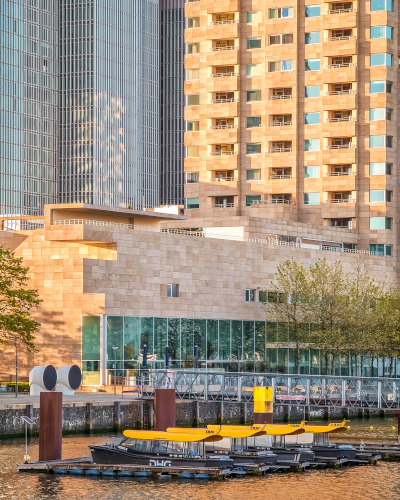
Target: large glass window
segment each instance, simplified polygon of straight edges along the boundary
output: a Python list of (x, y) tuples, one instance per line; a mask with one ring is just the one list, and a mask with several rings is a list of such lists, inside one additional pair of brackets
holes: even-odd
[(193, 366), (188, 366), (188, 368), (194, 368), (193, 364), (194, 348), (193, 325), (193, 319), (181, 318), (181, 359), (183, 363), (189, 364)]
[(261, 64), (248, 64), (246, 67), (246, 75), (249, 76), (254, 76), (261, 75), (262, 71), (261, 66)]
[(124, 316), (124, 358), (125, 362), (130, 360), (133, 361), (138, 361), (140, 355), (139, 351), (140, 347), (140, 332), (139, 317)]
[(167, 336), (167, 318), (154, 318), (154, 352), (157, 360), (161, 361), (165, 361), (166, 354)]
[(194, 342), (196, 346), (197, 344), (199, 356), (200, 359), (204, 359), (206, 355), (206, 319), (194, 319)]
[(293, 7), (282, 7), (280, 8), (275, 8), (269, 9), (269, 17), (270, 19), (289, 18), (294, 16), (294, 14)]
[(261, 143), (250, 143), (246, 144), (246, 154), (250, 155), (253, 154), (260, 154), (261, 152)]
[(231, 339), (230, 326), (230, 320), (219, 320), (219, 358), (224, 360), (230, 358), (230, 343)]
[(261, 90), (251, 90), (246, 92), (246, 98), (247, 102), (254, 102), (261, 101)]
[(384, 217), (370, 217), (370, 230), (388, 229), (392, 229), (392, 218)]
[(320, 69), (320, 59), (306, 59), (305, 62), (305, 71), (319, 71)]
[(82, 385), (100, 385), (101, 378), (100, 377), (100, 326), (101, 316), (82, 316)]
[(188, 29), (199, 28), (200, 26), (200, 17), (193, 17), (191, 18), (187, 18), (187, 27)]
[(140, 342), (141, 350), (145, 344), (147, 347), (147, 351), (148, 355), (153, 356), (153, 331), (154, 327), (153, 322), (153, 317), (142, 317), (140, 321), (140, 334), (141, 332)]
[(199, 172), (187, 172), (186, 175), (186, 183), (199, 183)]
[(320, 86), (318, 85), (314, 85), (312, 86), (306, 86), (305, 89), (305, 97), (308, 98), (316, 98), (320, 97)]
[(320, 114), (319, 112), (316, 112), (312, 113), (305, 113), (304, 116), (304, 120), (306, 125), (313, 124), (319, 124), (320, 122)]
[(231, 355), (232, 359), (242, 359), (242, 321), (233, 320), (231, 327)]
[(207, 320), (207, 359), (209, 360), (218, 359), (218, 320)]
[(320, 193), (304, 193), (304, 204), (311, 205), (319, 205), (320, 203)]
[(292, 59), (287, 61), (281, 61), (269, 62), (269, 72), (279, 72), (292, 71), (293, 69), (293, 63)]
[[(107, 359), (112, 362), (114, 359), (121, 360), (123, 359), (123, 316), (107, 316)], [(113, 347), (117, 347), (116, 352), (116, 359), (115, 356)]]
[(247, 49), (256, 49), (261, 48), (261, 45), (262, 41), (261, 37), (257, 37), (259, 38), (248, 38), (247, 41)]
[(254, 360), (254, 328), (255, 326), (254, 321), (244, 321), (243, 324), (243, 359)]
[(262, 201), (261, 200), (261, 195), (255, 195), (251, 196), (246, 196), (246, 205), (247, 207), (253, 205), (255, 201), (256, 202)]
[(307, 32), (309, 33), (305, 33), (305, 44), (319, 44), (320, 42), (320, 32)]
[(390, 136), (381, 135), (378, 135), (374, 136), (370, 136), (370, 148), (374, 148), (385, 147), (391, 148), (392, 146), (392, 137)]
[(370, 190), (369, 199), (370, 202), (384, 202), (385, 200), (386, 191), (382, 189), (378, 190)]
[(194, 95), (186, 95), (186, 105), (189, 106), (199, 106), (200, 102), (199, 103), (200, 99), (199, 93)]
[(371, 81), (370, 84), (370, 93), (392, 93), (392, 82), (388, 81)]
[(257, 23), (262, 21), (262, 11), (260, 10), (256, 10), (258, 11), (248, 11), (246, 14), (247, 23)]
[(371, 11), (381, 11), (385, 10), (391, 12), (392, 12), (393, 7), (392, 0), (370, 0), (370, 7)]
[(246, 117), (246, 128), (259, 128), (261, 125), (261, 116), (257, 116), (253, 117)]
[(369, 171), (370, 175), (383, 175), (388, 174), (386, 175), (391, 175), (391, 165), (393, 164), (382, 162), (372, 162), (371, 164), (370, 162), (370, 167)]
[(391, 256), (392, 254), (392, 247), (391, 245), (379, 244), (370, 244), (370, 251), (373, 255), (382, 256)]
[(196, 54), (200, 52), (200, 44), (198, 43), (188, 43), (187, 46), (187, 54), (191, 55), (192, 54)]
[(387, 53), (379, 53), (375, 54), (371, 54), (370, 57), (370, 66), (383, 66), (381, 65), (391, 66), (392, 64), (392, 55)]
[(277, 34), (275, 35), (269, 35), (269, 45), (277, 45), (292, 44), (293, 42), (293, 34)]
[(389, 108), (370, 108), (370, 121), (384, 120), (388, 120), (391, 121), (392, 119), (392, 114), (393, 110)]
[(307, 139), (305, 140), (304, 141), (304, 151), (320, 151), (320, 139)]
[(187, 198), (186, 201), (186, 208), (189, 209), (198, 209), (199, 207), (199, 198)]
[(246, 170), (246, 180), (250, 181), (261, 180), (261, 169), (254, 169), (250, 170)]
[(319, 5), (311, 5), (305, 7), (305, 17), (318, 17), (322, 14), (320, 14), (320, 10), (321, 6)]
[(180, 318), (168, 318), (167, 324), (168, 332), (168, 337), (169, 356), (171, 360), (178, 360), (180, 351)]
[(199, 125), (199, 120), (194, 120), (190, 121), (187, 121), (187, 131), (190, 132), (195, 132), (200, 130)]
[(370, 37), (371, 39), (380, 38), (385, 38), (392, 39), (393, 37), (393, 28), (389, 26), (375, 26), (370, 28)]
[(307, 178), (319, 178), (320, 176), (320, 166), (307, 166), (305, 167), (304, 168), (304, 177)]

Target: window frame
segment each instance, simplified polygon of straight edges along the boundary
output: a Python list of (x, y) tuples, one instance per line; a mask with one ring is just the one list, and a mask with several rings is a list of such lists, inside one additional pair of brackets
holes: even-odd
[[(304, 205), (320, 205), (320, 193), (318, 192), (312, 192), (308, 193), (304, 193)], [(315, 197), (316, 199), (318, 195), (318, 203), (310, 203), (309, 196), (310, 195), (316, 195)], [(307, 200), (306, 202), (306, 198), (307, 196)]]
[(256, 289), (246, 289), (245, 298), (246, 300), (244, 301), (249, 302), (255, 302), (255, 293)]
[[(294, 16), (294, 7), (276, 7), (274, 8), (269, 8), (268, 15), (269, 16), (268, 19), (282, 19), (293, 18)], [(272, 10), (277, 10), (280, 15), (277, 16), (279, 17), (271, 17), (271, 11), (274, 11)], [(290, 13), (290, 10), (292, 15), (284, 16), (283, 17), (282, 13), (284, 10), (288, 10), (288, 13)]]
[[(308, 178), (313, 179), (320, 178), (320, 165), (312, 165), (308, 166), (304, 166), (304, 178), (306, 179)], [(306, 169), (312, 169), (317, 169), (318, 167), (318, 174), (319, 175), (315, 176), (306, 175)]]
[[(305, 8), (305, 18), (308, 18), (321, 17), (321, 4), (315, 4), (313, 5), (306, 5)], [(317, 15), (308, 15), (307, 12), (308, 9), (312, 9), (310, 8), (318, 8), (319, 10), (319, 14)]]
[[(262, 100), (262, 90), (260, 89), (254, 89), (250, 90), (246, 90), (246, 103), (259, 102), (263, 101)], [(260, 94), (260, 99), (258, 100), (249, 100), (249, 95), (253, 93), (254, 94), (257, 92), (261, 93)]]
[[(309, 85), (304, 87), (304, 97), (307, 99), (312, 98), (310, 99), (316, 98), (320, 98), (321, 92), (321, 90), (320, 85)], [(317, 88), (319, 89), (318, 94), (317, 96), (308, 96), (307, 93), (307, 89), (309, 89), (310, 88)]]
[[(192, 198), (185, 198), (185, 207), (187, 210), (198, 209), (199, 209), (199, 197), (194, 197)], [(198, 200), (197, 206), (188, 206), (188, 200)]]
[[(371, 0), (370, 3), (370, 12), (383, 12), (381, 11), (393, 12), (393, 1), (391, 0), (384, 0), (385, 6), (385, 8), (383, 9), (373, 9), (373, 3), (379, 0)], [(390, 3), (390, 10), (387, 8)]]
[[(257, 155), (261, 154), (261, 142), (259, 142), (254, 143), (246, 143), (246, 155)], [(250, 153), (248, 151), (248, 147), (251, 146), (259, 146), (259, 150), (258, 152)]]
[[(312, 58), (308, 59), (305, 59), (305, 67), (304, 71), (320, 71), (321, 69), (321, 62), (319, 58)], [(307, 62), (310, 61), (318, 61), (318, 69), (307, 69)]]
[[(315, 31), (317, 32), (306, 32), (305, 35), (305, 39), (304, 41), (305, 45), (311, 45), (320, 44), (321, 42), (321, 32), (319, 31)], [(310, 35), (312, 35), (316, 36), (317, 33), (318, 35), (318, 42), (311, 41)], [(308, 38), (309, 41), (307, 41), (307, 36)]]
[[(320, 120), (320, 112), (305, 112), (304, 115), (304, 124), (307, 125), (319, 125), (321, 123)], [(312, 123), (307, 123), (306, 120), (306, 116), (308, 116), (309, 115), (318, 115), (318, 122)]]
[(178, 298), (179, 296), (179, 284), (175, 284), (169, 283), (167, 285), (167, 297), (170, 298)]
[[(246, 172), (246, 181), (257, 182), (262, 180), (261, 177), (261, 169), (247, 169)], [(254, 178), (254, 174), (258, 172), (259, 178)], [(249, 173), (253, 174), (253, 178), (250, 178)]]
[[(316, 152), (321, 151), (321, 143), (320, 138), (314, 138), (312, 139), (304, 139), (304, 152)], [(310, 142), (308, 141), (318, 141), (319, 147), (318, 145), (318, 149), (306, 149), (306, 142)]]
[[(254, 50), (261, 49), (262, 47), (262, 37), (251, 37), (246, 39), (246, 46), (247, 50)], [(260, 42), (260, 47), (249, 47), (249, 41), (253, 41), (255, 40)]]
[[(370, 87), (369, 92), (370, 94), (383, 93), (387, 93), (392, 94), (393, 86), (393, 82), (392, 82), (389, 80), (378, 80), (374, 81), (370, 81)], [(371, 89), (371, 84), (379, 84), (377, 83), (382, 84), (383, 82), (384, 86), (384, 90), (382, 91), (376, 92), (372, 92)], [(390, 90), (389, 92), (388, 90), (388, 86)]]
[[(374, 54), (370, 54), (370, 67), (376, 67), (383, 66), (392, 67), (393, 57), (393, 55), (388, 53), (372, 53)], [(372, 64), (372, 60), (374, 56), (384, 56), (384, 63), (382, 64)], [(387, 63), (387, 58), (390, 57), (390, 64)]]
[[(271, 73), (285, 72), (289, 72), (294, 70), (293, 64), (293, 60), (280, 60), (278, 61), (268, 61), (268, 72)], [(279, 63), (280, 65), (280, 70), (275, 71), (271, 71), (271, 64), (276, 64)], [(282, 69), (282, 68), (285, 63), (291, 63), (291, 68), (289, 69)]]
[[(269, 46), (273, 46), (288, 45), (293, 44), (293, 33), (283, 33), (281, 34), (272, 34), (268, 35), (268, 44)], [(287, 36), (290, 35), (292, 36), (292, 42), (287, 43), (283, 43), (283, 37)], [(280, 43), (271, 44), (271, 37), (280, 37)]]

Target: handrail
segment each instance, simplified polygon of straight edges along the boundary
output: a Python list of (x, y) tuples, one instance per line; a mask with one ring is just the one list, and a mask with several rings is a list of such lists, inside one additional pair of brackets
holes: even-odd
[(293, 177), (290, 175), (282, 175), (272, 174), (271, 176), (270, 174), (270, 179), (290, 179)]
[(238, 155), (238, 151), (213, 151), (215, 152), (210, 152), (210, 155), (213, 156), (230, 155)]
[(234, 129), (239, 127), (236, 125), (232, 125), (228, 124), (226, 125), (217, 125), (208, 127), (209, 130), (226, 129)]
[(356, 201), (350, 197), (349, 198), (339, 199), (330, 199), (324, 202), (324, 203), (333, 204), (350, 203), (352, 203)]
[(216, 51), (233, 50), (238, 50), (239, 48), (239, 46), (237, 46), (233, 45), (235, 46), (230, 46), (216, 47), (212, 47), (211, 46), (210, 51)]
[(227, 203), (225, 204), (211, 204), (212, 208), (230, 208), (237, 207), (237, 204), (233, 203)]
[(328, 95), (335, 95), (352, 94), (356, 94), (356, 90), (350, 89), (346, 90), (338, 91), (329, 91), (325, 94)]
[(348, 149), (353, 148), (353, 144), (351, 142), (347, 144), (333, 145), (329, 145), (325, 148), (328, 149)]
[(270, 100), (274, 100), (287, 99), (291, 99), (292, 97), (292, 95), (272, 95), (271, 97), (270, 95)]
[(271, 148), (270, 148), (269, 152), (272, 153), (289, 152), (293, 151), (292, 150), (292, 148), (281, 148), (275, 147)]
[(218, 77), (229, 77), (238, 76), (238, 73), (232, 72), (229, 72), (225, 73), (214, 73), (209, 75), (209, 77), (213, 78)]
[(235, 177), (220, 177), (216, 178), (217, 177), (208, 179), (208, 182), (215, 182), (228, 181), (226, 182), (232, 181), (236, 181), (239, 179)]
[(349, 117), (331, 118), (329, 118), (325, 121), (328, 123), (335, 122), (339, 122), (348, 121), (346, 122), (354, 121), (354, 117), (352, 116), (347, 116)]
[(270, 122), (270, 126), (287, 126), (292, 125), (292, 121), (281, 122), (277, 121), (272, 121), (274, 122)]
[(230, 103), (237, 102), (240, 100), (238, 99), (233, 98), (229, 98), (227, 99), (217, 99), (211, 100), (208, 102), (212, 104), (215, 103)]
[(338, 64), (330, 64), (325, 66), (326, 69), (331, 69), (347, 67), (351, 68), (356, 66), (355, 63), (340, 63)]
[(328, 172), (327, 171), (326, 176), (330, 177), (331, 176), (348, 176), (353, 175), (355, 174), (351, 171), (353, 170), (348, 170), (350, 171), (338, 172)]
[(208, 24), (210, 25), (216, 25), (233, 24), (238, 23), (239, 21), (235, 19), (231, 20), (213, 21)]
[(355, 12), (357, 11), (353, 8), (349, 8), (347, 9), (343, 9), (329, 10), (328, 13), (329, 15), (333, 14), (348, 13)]
[(324, 40), (328, 42), (333, 41), (351, 40), (355, 39), (356, 38), (352, 36), (337, 36), (333, 37), (329, 37)]

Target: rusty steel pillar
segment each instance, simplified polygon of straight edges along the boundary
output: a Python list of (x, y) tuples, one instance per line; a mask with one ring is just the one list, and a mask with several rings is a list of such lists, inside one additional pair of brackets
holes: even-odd
[(154, 430), (159, 431), (165, 431), (169, 427), (175, 427), (176, 425), (175, 391), (175, 389), (155, 389), (154, 412)]
[(273, 391), (272, 387), (254, 387), (253, 397), (254, 405), (253, 424), (273, 424)]
[(62, 392), (41, 392), (40, 395), (39, 430), (39, 461), (57, 460), (61, 459), (62, 445)]

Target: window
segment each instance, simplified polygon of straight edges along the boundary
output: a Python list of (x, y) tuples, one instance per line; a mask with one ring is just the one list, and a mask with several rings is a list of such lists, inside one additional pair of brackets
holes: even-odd
[(311, 205), (319, 205), (320, 203), (320, 193), (318, 192), (316, 193), (304, 193), (304, 204)]
[(192, 183), (199, 183), (199, 172), (187, 172), (186, 175), (186, 182), (187, 184)]
[(267, 302), (267, 300), (268, 292), (264, 290), (259, 290), (258, 299), (259, 302)]
[(319, 85), (315, 85), (313, 86), (306, 86), (305, 89), (305, 97), (308, 98), (316, 98), (320, 97), (320, 87)]
[(388, 26), (374, 26), (376, 27), (371, 27), (370, 32), (370, 38), (372, 39), (379, 38), (383, 38), (392, 39), (393, 37), (393, 28)]
[(279, 34), (275, 35), (270, 35), (269, 38), (269, 45), (275, 45), (292, 44), (293, 42), (293, 34)]
[(198, 80), (199, 78), (199, 68), (193, 68), (191, 69), (187, 69), (186, 72), (186, 80)]
[(309, 151), (307, 152), (316, 151), (320, 151), (320, 139), (309, 139), (304, 141), (304, 151)]
[(189, 158), (199, 157), (199, 146), (188, 146), (187, 148), (187, 152), (186, 157)]
[(373, 162), (375, 163), (370, 163), (369, 174), (372, 175), (391, 175), (391, 169), (392, 165), (391, 163), (379, 162)]
[(200, 52), (200, 44), (198, 43), (190, 43), (188, 44), (187, 45), (187, 55), (196, 54)]
[(392, 114), (393, 110), (389, 108), (370, 108), (370, 121), (387, 120), (391, 121), (392, 119)]
[(370, 190), (369, 195), (369, 201), (372, 202), (391, 202), (392, 200), (392, 191), (389, 191), (381, 189), (379, 190)]
[(261, 127), (261, 118), (260, 116), (256, 116), (254, 117), (246, 117), (246, 128), (257, 128)]
[(270, 19), (289, 18), (294, 16), (293, 7), (284, 7), (280, 8), (277, 8), (269, 9), (269, 17)]
[(260, 10), (256, 11), (251, 11), (247, 12), (247, 17), (246, 15), (247, 23), (257, 23), (262, 21), (262, 11)]
[(374, 148), (385, 147), (391, 148), (392, 146), (392, 137), (390, 136), (381, 135), (378, 135), (374, 136), (370, 136), (370, 148)]
[(261, 90), (251, 90), (246, 92), (246, 98), (247, 102), (254, 102), (261, 101)]
[(199, 106), (200, 95), (198, 94), (194, 94), (196, 95), (187, 95), (186, 98), (186, 105), (189, 106)]
[(371, 244), (370, 247), (370, 253), (377, 256), (391, 256), (392, 254), (392, 247), (391, 245), (379, 244)]
[(370, 220), (370, 226), (369, 228), (373, 230), (386, 229), (392, 229), (392, 218), (384, 217), (370, 217), (369, 222)]
[(199, 198), (187, 198), (186, 201), (186, 208), (189, 209), (198, 209), (199, 207)]
[(314, 112), (316, 113), (305, 113), (304, 116), (304, 123), (308, 125), (309, 124), (319, 124), (320, 122), (320, 113), (318, 112)]
[(305, 62), (305, 71), (319, 71), (320, 69), (320, 59), (306, 59)]
[(176, 284), (167, 284), (167, 297), (178, 297), (178, 295), (179, 289), (178, 291), (179, 286)]
[(370, 93), (392, 93), (392, 82), (388, 81), (371, 81), (370, 84)]
[(262, 64), (248, 64), (246, 68), (246, 75), (249, 76), (253, 76), (260, 75), (262, 74), (261, 65)]
[(379, 11), (386, 10), (390, 12), (392, 12), (392, 0), (371, 0), (371, 8), (370, 6), (371, 11)]
[(308, 32), (310, 33), (305, 33), (305, 44), (319, 44), (320, 42), (320, 32)]
[(256, 204), (261, 201), (261, 195), (255, 195), (251, 196), (246, 196), (246, 207), (248, 207), (254, 204)]
[(260, 38), (248, 38), (247, 41), (247, 49), (256, 49), (261, 48), (262, 39)]
[(291, 60), (287, 61), (283, 61), (269, 62), (269, 72), (277, 72), (292, 71), (293, 69), (293, 62), (294, 61)]
[(261, 180), (261, 169), (256, 169), (252, 170), (246, 170), (246, 180), (249, 181)]
[(320, 166), (308, 166), (304, 167), (304, 178), (319, 178), (320, 176)]
[(391, 66), (392, 64), (392, 56), (391, 54), (383, 53), (379, 53), (377, 54), (371, 54), (370, 57), (370, 66), (383, 66), (381, 65)]
[(246, 154), (260, 154), (261, 152), (261, 143), (248, 143), (250, 144), (246, 144)]
[(196, 28), (200, 27), (200, 17), (193, 17), (191, 18), (187, 18), (187, 28), (190, 29)]
[(199, 131), (199, 120), (196, 120), (192, 121), (187, 121), (187, 132), (190, 132)]
[(251, 301), (251, 302), (255, 301), (255, 289), (246, 289), (246, 300), (247, 302)]
[(310, 6), (306, 6), (305, 9), (305, 17), (319, 17), (320, 15), (320, 5), (312, 5)]

